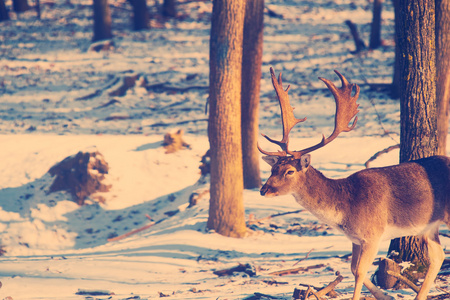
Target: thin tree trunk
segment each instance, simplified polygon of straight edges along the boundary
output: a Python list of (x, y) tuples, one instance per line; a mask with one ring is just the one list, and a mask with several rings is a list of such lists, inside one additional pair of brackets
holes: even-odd
[(5, 4), (4, 0), (0, 0), (0, 22), (4, 21), (9, 20), (9, 16), (8, 11)]
[(93, 42), (97, 41), (104, 40), (112, 38), (111, 23), (111, 15), (107, 0), (93, 0), (94, 22), (94, 29)]
[(245, 6), (245, 1), (237, 0), (214, 0), (213, 4), (211, 34), (210, 39), (210, 114), (208, 128), (211, 158), (210, 189), (210, 203), (207, 227), (223, 235), (233, 237), (243, 237), (246, 232), (243, 198), (243, 179), (241, 133), (241, 84), (243, 33)]
[(400, 67), (400, 51), (398, 39), (398, 34), (399, 36), (398, 30), (400, 30), (400, 24), (398, 24), (399, 20), (398, 20), (400, 0), (393, 0), (395, 20), (394, 19), (395, 25), (395, 32), (394, 36), (395, 44), (395, 57), (393, 75), (393, 80), (391, 88), (391, 96), (395, 99), (401, 98), (400, 97), (400, 79), (401, 81), (400, 72), (401, 74)]
[(13, 8), (14, 12), (19, 13), (27, 11), (29, 8), (29, 6), (27, 0), (13, 0)]
[(374, 0), (373, 5), (373, 18), (371, 28), (371, 34), (370, 39), (369, 48), (374, 49), (378, 48), (381, 44), (381, 22), (382, 6), (383, 0)]
[(41, 17), (41, 13), (40, 0), (36, 0), (35, 3), (35, 7), (36, 5), (35, 10), (36, 8), (37, 17), (40, 21)]
[[(400, 52), (400, 60), (401, 82), (400, 87), (401, 125), (400, 148), (400, 162), (427, 157), (437, 154), (438, 146), (437, 138), (436, 99), (435, 32), (435, 0), (414, 0), (399, 3), (399, 9), (398, 20), (396, 29)], [(400, 261), (413, 261), (417, 272), (417, 270), (426, 271), (428, 264), (428, 256), (421, 239), (414, 237), (404, 237), (404, 238), (392, 240), (388, 252), (394, 251), (400, 255), (393, 260)]]
[(177, 17), (176, 2), (176, 0), (164, 0), (163, 2), (162, 11), (162, 15), (165, 17), (169, 18), (173, 18)]
[(450, 0), (436, 0), (436, 81), (436, 90), (437, 112), (438, 141), (438, 153), (442, 155), (446, 155), (446, 148), (448, 131), (449, 115), (450, 91)]
[(132, 0), (131, 2), (133, 9), (133, 29), (137, 31), (138, 30), (146, 29), (149, 28), (149, 14), (147, 6), (146, 0)]
[(244, 28), (244, 40), (242, 70), (242, 90), (241, 94), (242, 112), (242, 144), (243, 158), (244, 188), (249, 189), (257, 188), (261, 186), (260, 170), (259, 165), (259, 153), (257, 149), (259, 104), (260, 100), (260, 92), (261, 72), (263, 45), (264, 0), (247, 0)]

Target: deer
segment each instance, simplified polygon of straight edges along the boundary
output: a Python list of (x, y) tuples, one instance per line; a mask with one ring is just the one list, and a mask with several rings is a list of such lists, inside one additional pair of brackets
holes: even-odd
[(297, 124), (303, 122), (307, 119), (298, 119), (294, 116), (293, 109), (289, 102), (288, 91), (290, 87), (283, 89), (281, 74), (276, 78), (273, 68), (270, 68), (271, 78), (281, 110), (283, 136), (280, 142), (262, 134), (269, 141), (280, 147), (281, 151), (271, 152), (263, 150), (258, 143), (257, 147), (263, 155), (262, 159), (271, 166), (271, 175), (259, 191), (262, 196), (269, 197), (292, 194), (297, 202), (323, 222), (343, 233), (352, 243), (351, 271), (355, 279), (353, 300), (360, 299), (363, 284), (378, 299), (393, 299), (372, 283), (366, 275), (377, 254), (381, 241), (404, 236), (423, 236), (429, 255), (430, 265), (416, 299), (420, 300), (425, 299), (442, 265), (445, 255), (439, 240), (439, 225), (444, 224), (450, 227), (450, 158), (443, 156), (434, 156), (385, 167), (364, 169), (344, 178), (334, 179), (328, 178), (311, 166), (311, 152), (327, 145), (343, 132), (348, 132), (354, 129), (358, 120), (358, 106), (356, 102), (359, 96), (360, 89), (358, 85), (349, 83), (345, 77), (335, 70), (342, 84), (342, 88), (337, 88), (332, 81), (320, 77), (334, 97), (336, 106), (334, 131), (326, 139), (324, 134), (319, 143), (303, 150), (290, 150), (288, 147), (290, 130)]

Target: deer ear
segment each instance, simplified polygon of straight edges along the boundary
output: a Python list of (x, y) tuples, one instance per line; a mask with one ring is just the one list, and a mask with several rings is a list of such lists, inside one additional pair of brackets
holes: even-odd
[(278, 157), (276, 156), (263, 156), (262, 159), (271, 166), (274, 166), (278, 161)]
[(306, 155), (302, 155), (300, 159), (301, 167), (302, 170), (306, 171), (310, 165), (311, 159), (311, 158), (310, 154), (304, 154)]

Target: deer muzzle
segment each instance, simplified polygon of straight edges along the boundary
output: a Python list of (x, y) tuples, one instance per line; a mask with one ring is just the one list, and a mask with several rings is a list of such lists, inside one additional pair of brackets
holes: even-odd
[(275, 189), (271, 187), (271, 186), (266, 183), (267, 184), (264, 184), (260, 191), (260, 195), (268, 197), (277, 195), (275, 193)]

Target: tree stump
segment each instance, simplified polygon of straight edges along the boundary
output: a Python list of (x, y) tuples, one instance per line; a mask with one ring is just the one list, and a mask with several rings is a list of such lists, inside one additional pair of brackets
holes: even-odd
[[(65, 158), (64, 160), (50, 168), (48, 172), (50, 175), (55, 177), (53, 182), (49, 189), (49, 193), (60, 191), (66, 191), (72, 195), (74, 201), (81, 205), (85, 204), (85, 200), (91, 195), (97, 192), (105, 192), (109, 190), (111, 186), (103, 183), (106, 174), (108, 174), (109, 167), (102, 154), (97, 151), (89, 153), (80, 151), (76, 155)], [(98, 201), (102, 202), (105, 200), (101, 197), (97, 197)]]
[(380, 260), (379, 268), (376, 274), (377, 282), (378, 285), (384, 289), (392, 289), (397, 284), (398, 280), (397, 278), (388, 274), (387, 271), (389, 270), (394, 272), (400, 274), (401, 270), (401, 267), (394, 261), (390, 259), (385, 258)]

